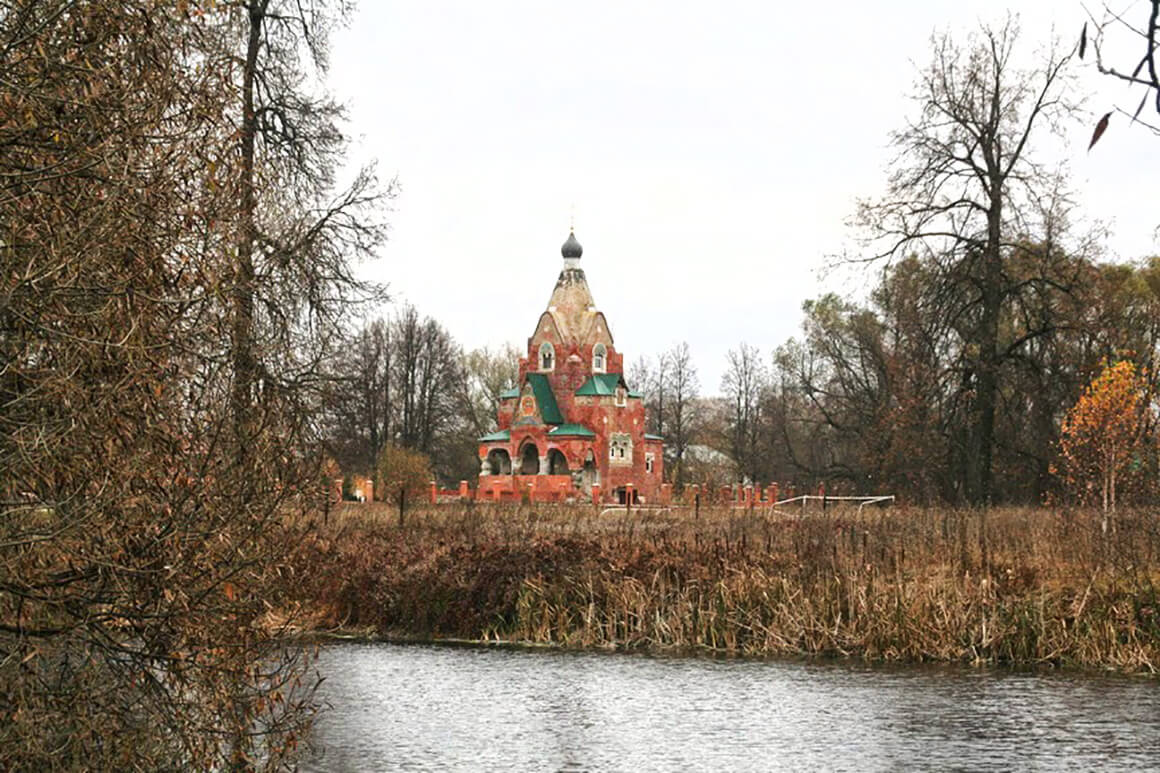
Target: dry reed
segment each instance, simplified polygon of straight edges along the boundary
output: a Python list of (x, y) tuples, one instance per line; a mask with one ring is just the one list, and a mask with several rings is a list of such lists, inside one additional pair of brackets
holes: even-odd
[(310, 610), (317, 626), (344, 626), (385, 635), (431, 638), (447, 637), (608, 648), (666, 647), (754, 654), (823, 654), (883, 660), (1039, 663), (1155, 672), (1160, 663), (1160, 625), (1156, 589), (1160, 576), (1160, 519), (1150, 511), (1120, 513), (1113, 533), (1102, 534), (1096, 512), (1031, 508), (981, 511), (948, 509), (830, 510), (786, 513), (703, 508), (698, 519), (687, 510), (600, 514), (588, 507), (466, 506), (415, 510), (400, 528), (390, 507), (349, 504), (305, 532), (284, 603)]

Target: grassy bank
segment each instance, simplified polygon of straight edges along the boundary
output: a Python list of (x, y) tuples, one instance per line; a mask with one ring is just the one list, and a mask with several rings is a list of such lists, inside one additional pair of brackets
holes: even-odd
[(748, 654), (821, 654), (885, 660), (1039, 663), (1155, 672), (1160, 665), (1160, 613), (1156, 597), (1160, 573), (1160, 516), (1152, 512), (1120, 513), (1114, 533), (1101, 534), (1098, 513), (1033, 508), (980, 511), (941, 509), (833, 510), (795, 515), (704, 509), (696, 520), (689, 511), (598, 515), (592, 508), (444, 508), (412, 512), (402, 527), (389, 507), (349, 504), (306, 531), (281, 607), (297, 610), (308, 629), (344, 627), (385, 635), (501, 640), (579, 647), (674, 647)]

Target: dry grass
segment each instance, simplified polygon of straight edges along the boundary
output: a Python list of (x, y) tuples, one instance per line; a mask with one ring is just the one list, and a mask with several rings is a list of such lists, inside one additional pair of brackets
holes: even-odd
[(1160, 624), (1156, 588), (1160, 578), (1160, 520), (1154, 512), (1121, 512), (1114, 533), (1102, 535), (1097, 513), (1029, 508), (982, 511), (943, 509), (830, 510), (786, 513), (703, 509), (697, 519), (688, 511), (598, 514), (590, 507), (445, 507), (411, 512), (401, 528), (391, 508), (350, 504), (309, 530), (298, 555), (296, 580), (284, 602), (311, 610), (316, 627), (347, 626), (381, 634), (551, 643), (572, 647), (676, 647), (753, 654), (833, 654), (874, 659), (1038, 663), (1153, 671), (1160, 665)]

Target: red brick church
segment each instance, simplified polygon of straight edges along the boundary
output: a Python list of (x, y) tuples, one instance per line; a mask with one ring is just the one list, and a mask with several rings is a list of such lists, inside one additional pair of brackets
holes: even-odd
[(545, 311), (541, 315), (528, 342), (526, 356), (520, 358), (517, 386), (499, 395), (498, 430), (479, 439), (480, 472), (478, 498), (508, 500), (528, 496), (534, 501), (593, 500), (606, 502), (656, 502), (662, 499), (663, 461), (662, 438), (645, 433), (645, 409), (641, 395), (631, 391), (624, 378), (623, 355), (616, 350), (605, 316), (597, 310), (579, 262), (583, 249), (571, 232), (561, 251), (565, 262)]

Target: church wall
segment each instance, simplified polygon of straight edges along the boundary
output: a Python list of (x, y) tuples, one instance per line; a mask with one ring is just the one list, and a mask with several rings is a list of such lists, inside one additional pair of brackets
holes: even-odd
[[(596, 446), (599, 455), (603, 490), (609, 499), (615, 499), (617, 488), (632, 483), (641, 497), (649, 501), (656, 501), (659, 490), (659, 480), (645, 473), (645, 408), (642, 400), (630, 397), (624, 406), (617, 406), (615, 396), (576, 398), (584, 403), (576, 407), (576, 413), (585, 425), (594, 428), (598, 436)], [(632, 452), (631, 460), (623, 463), (611, 458), (609, 452), (613, 438), (618, 435), (626, 435), (630, 440)]]
[(653, 458), (653, 469), (651, 475), (646, 469), (645, 474), (650, 481), (650, 485), (654, 487), (657, 492), (659, 492), (664, 480), (664, 464), (663, 441), (657, 440), (646, 440), (645, 445), (646, 463), (647, 461), (647, 456), (651, 454)]
[(593, 450), (593, 438), (571, 437), (563, 438), (546, 438), (546, 443), (549, 450), (555, 449), (564, 454), (570, 472), (576, 472), (582, 468), (586, 457), (589, 450)]
[(497, 415), (497, 427), (501, 430), (510, 428), (513, 420), (518, 400), (513, 397), (508, 399), (500, 400)]
[[(608, 362), (608, 366), (605, 372), (612, 373), (624, 373), (623, 359), (623, 355), (616, 351), (609, 345), (607, 354)], [(638, 386), (630, 384), (630, 389)]]

